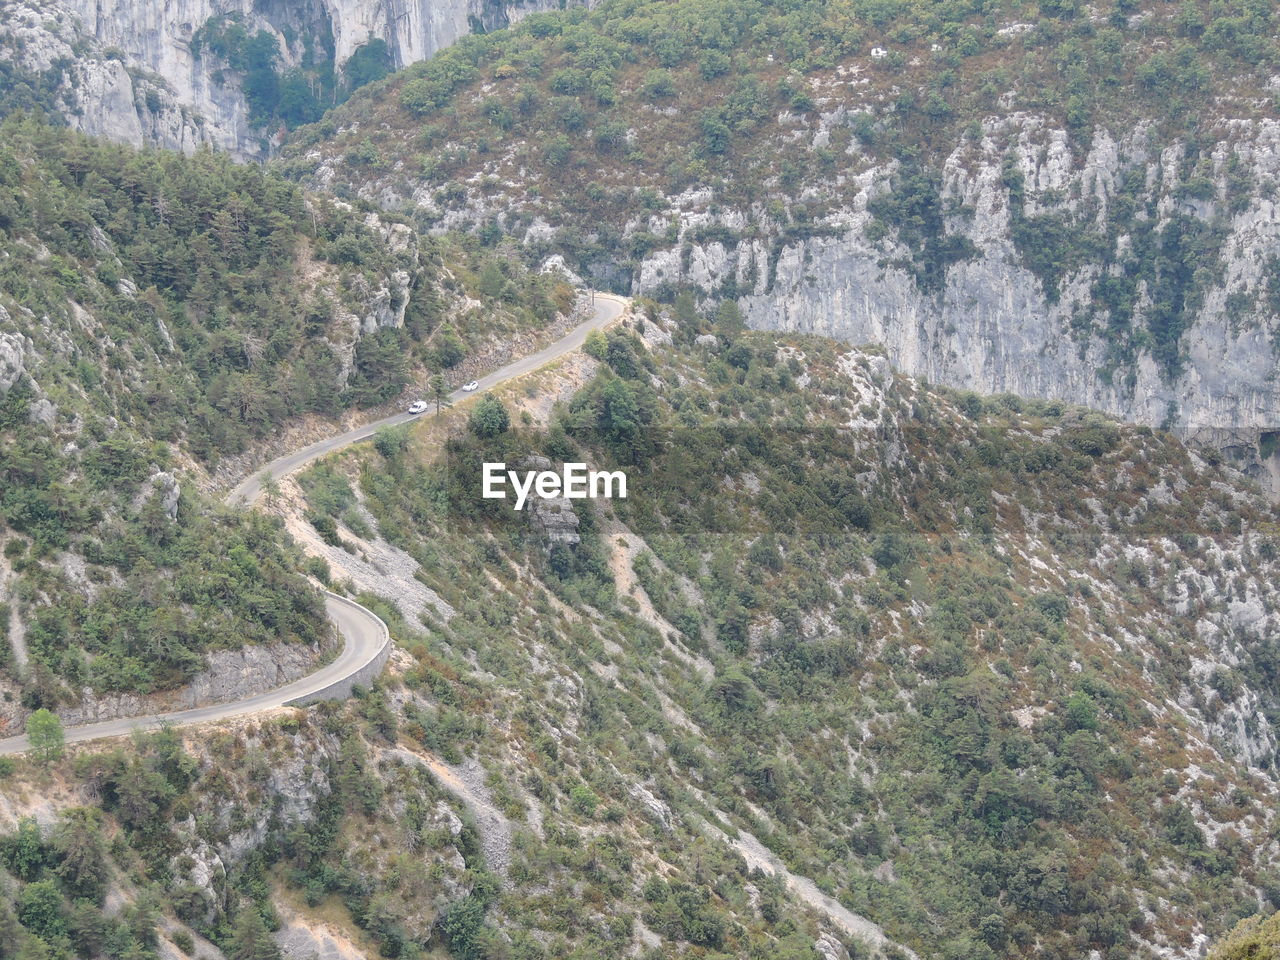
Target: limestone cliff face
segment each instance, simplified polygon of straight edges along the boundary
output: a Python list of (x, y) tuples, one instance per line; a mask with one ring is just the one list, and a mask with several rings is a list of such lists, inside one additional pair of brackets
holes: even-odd
[(332, 42), (334, 65), (339, 72), (355, 50), (372, 39), (384, 40), (397, 68), (425, 58), (476, 29), (496, 29), (533, 12), (559, 7), (557, 0), (205, 0), (0, 0), (0, 55), (35, 73), (55, 72), (61, 109), (72, 125), (93, 134), (138, 145), (149, 143), (190, 152), (203, 142), (244, 158), (265, 157), (279, 141), (280, 130), (253, 127), (239, 76), (215, 55), (193, 43), (199, 30), (214, 17), (236, 15), (249, 33), (264, 29), (278, 38), (282, 70), (299, 64), (309, 48), (315, 57)]
[(97, 2), (93, 0), (0, 0), (0, 54), (35, 74), (53, 74), (59, 108), (74, 128), (137, 146), (149, 143), (190, 153), (204, 142), (246, 158), (262, 154), (268, 145), (248, 126), (248, 109), (237, 85), (216, 83), (188, 47), (193, 33), (212, 13), (212, 4), (203, 0), (185, 0), (164, 4)]
[(345, 63), (355, 49), (372, 37), (385, 40), (392, 51), (395, 65), (399, 67), (424, 59), (478, 28), (486, 32), (509, 25), (531, 13), (561, 8), (558, 0), (415, 0), (311, 0), (326, 9), (333, 27), (336, 55), (339, 64)]
[[(1169, 428), (1224, 449), (1273, 490), (1280, 493), (1280, 462), (1273, 454), (1280, 436), (1280, 121), (1225, 103), (1210, 143), (1186, 144), (1152, 121), (1074, 136), (1055, 120), (993, 106), (993, 114), (969, 128), (941, 159), (921, 163), (936, 189), (940, 215), (923, 229), (900, 229), (920, 208), (891, 200), (921, 174), (863, 149), (849, 128), (868, 115), (843, 106), (809, 115), (781, 114), (771, 134), (779, 152), (798, 158), (848, 142), (822, 176), (786, 188), (766, 180), (747, 206), (709, 179), (601, 226), (582, 221), (579, 195), (535, 165), (505, 166), (503, 150), (471, 171), (465, 190), (444, 200), (441, 181), (398, 169), (376, 172), (350, 166), (336, 148), (311, 148), (312, 186), (350, 188), (373, 202), (418, 212), (439, 229), (472, 229), (490, 221), (518, 225), (525, 240), (553, 248), (562, 229), (599, 244), (600, 253), (573, 266), (597, 286), (670, 296), (684, 286), (700, 291), (704, 307), (735, 299), (750, 327), (812, 333), (883, 348), (902, 372), (959, 388), (1060, 400), (1103, 410), (1130, 421)], [(496, 195), (479, 187), (485, 174), (506, 179), (512, 188)], [(960, 254), (929, 264), (929, 245)]]
[[(733, 286), (749, 326), (820, 334), (859, 343), (881, 343), (899, 370), (937, 382), (977, 391), (1059, 399), (1108, 411), (1131, 421), (1168, 426), (1252, 456), (1254, 472), (1266, 479), (1268, 465), (1256, 458), (1258, 437), (1280, 428), (1280, 372), (1277, 257), (1280, 252), (1280, 211), (1275, 198), (1280, 176), (1280, 123), (1269, 120), (1224, 122), (1219, 143), (1193, 157), (1181, 142), (1160, 143), (1152, 130), (1141, 127), (1118, 138), (1100, 129), (1088, 145), (1073, 147), (1066, 134), (1034, 116), (1012, 116), (986, 122), (981, 139), (969, 138), (952, 152), (944, 166), (941, 194), (950, 207), (945, 231), (972, 241), (973, 257), (950, 266), (940, 290), (923, 290), (910, 271), (911, 251), (896, 243), (893, 231), (876, 243), (867, 234), (873, 219), (867, 203), (887, 191), (897, 172), (892, 166), (864, 166), (851, 179), (857, 198), (832, 210), (805, 239), (786, 240), (783, 226), (761, 209), (717, 211), (698, 193), (677, 198), (670, 215), (629, 226), (659, 234), (678, 221), (682, 243), (643, 259), (631, 286), (636, 293), (689, 282), (710, 294)], [(1162, 230), (1177, 218), (1213, 232), (1208, 251), (1194, 263), (1196, 301), (1187, 300), (1186, 328), (1175, 338), (1180, 364), (1158, 364), (1151, 340), (1152, 291), (1145, 279), (1136, 283), (1133, 316), (1122, 325), (1097, 298), (1097, 280), (1131, 269), (1131, 232), (1115, 228), (1115, 206), (1126, 183), (1124, 202), (1142, 210), (1135, 221)], [(1102, 248), (1067, 272), (1055, 290), (1047, 290), (1015, 242), (1014, 220), (1055, 214), (1074, 229), (1102, 239)], [(735, 242), (696, 242), (710, 225), (755, 236)], [(1114, 360), (1117, 336), (1133, 345), (1127, 361)], [(1008, 187), (1011, 171), (1023, 178), (1020, 198)]]

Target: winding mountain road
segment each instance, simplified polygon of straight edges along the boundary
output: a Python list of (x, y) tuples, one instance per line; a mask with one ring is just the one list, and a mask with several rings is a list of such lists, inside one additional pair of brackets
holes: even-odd
[[(182, 726), (232, 718), (287, 705), (296, 705), (348, 695), (354, 683), (366, 682), (384, 666), (392, 646), (386, 624), (376, 615), (358, 603), (328, 592), (325, 599), (326, 611), (343, 638), (343, 648), (336, 660), (291, 683), (242, 700), (159, 714), (113, 720), (66, 728), (65, 741), (73, 742), (120, 736), (168, 724)], [(597, 292), (592, 295), (592, 316), (548, 347), (501, 367), (480, 379), (478, 389), (472, 392), (454, 391), (449, 398), (453, 402), (482, 394), (506, 382), (532, 372), (581, 347), (589, 332), (606, 327), (621, 316), (628, 303), (627, 299)], [(373, 437), (379, 428), (402, 425), (418, 418), (403, 412), (310, 445), (272, 461), (239, 484), (225, 499), (230, 506), (250, 506), (256, 501), (267, 478), (281, 479), (324, 455)], [(26, 735), (0, 740), (0, 756), (24, 753), (30, 747)]]
[[(628, 302), (625, 298), (597, 292), (594, 296), (592, 317), (549, 346), (500, 368), (481, 378), (477, 390), (469, 393), (458, 389), (449, 395), (450, 402), (456, 402), (482, 394), (508, 381), (532, 372), (580, 347), (592, 330), (602, 329), (620, 317)], [(417, 419), (417, 415), (399, 413), (327, 439), (322, 440), (272, 461), (242, 482), (226, 497), (229, 505), (250, 505), (260, 496), (262, 484), (268, 476), (279, 479), (298, 470), (313, 460), (350, 445), (371, 438), (380, 428), (401, 425)]]

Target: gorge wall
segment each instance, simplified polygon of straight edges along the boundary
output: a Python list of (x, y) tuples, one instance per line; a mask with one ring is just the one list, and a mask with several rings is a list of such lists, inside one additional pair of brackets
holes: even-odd
[[(895, 165), (866, 167), (856, 174), (857, 196), (803, 231), (759, 208), (719, 211), (694, 192), (677, 199), (670, 212), (627, 227), (660, 235), (678, 222), (681, 242), (643, 258), (631, 283), (637, 294), (690, 283), (710, 295), (735, 293), (748, 326), (813, 333), (882, 347), (903, 372), (960, 388), (1062, 400), (1108, 411), (1128, 420), (1169, 428), (1228, 450), (1265, 483), (1276, 472), (1268, 440), (1280, 424), (1277, 335), (1280, 330), (1280, 217), (1275, 200), (1280, 174), (1280, 124), (1267, 119), (1224, 122), (1219, 142), (1198, 148), (1161, 140), (1146, 126), (1116, 136), (1101, 128), (1087, 144), (1073, 144), (1066, 133), (1034, 116), (1016, 115), (986, 121), (980, 138), (968, 138), (950, 153), (940, 178), (941, 231), (932, 243), (957, 238), (968, 252), (943, 267), (941, 282), (921, 283), (930, 248), (903, 242), (901, 232), (877, 223), (878, 205), (905, 177)], [(820, 145), (836, 116), (810, 135)]]
[[(581, 202), (534, 162), (503, 170), (505, 151), (475, 152), (477, 168), (450, 178), (419, 174), (413, 140), (390, 146), (358, 115), (334, 120), (340, 139), (373, 136), (389, 155), (410, 161), (374, 170), (345, 162), (337, 140), (313, 150), (312, 187), (351, 189), (376, 203), (419, 211), (439, 229), (503, 222), (538, 246), (568, 227), (590, 236), (612, 234), (596, 262), (574, 264), (598, 284), (655, 294), (693, 285), (708, 305), (734, 298), (749, 325), (882, 344), (892, 362), (906, 373), (961, 388), (1060, 399), (1214, 443), (1265, 482), (1280, 475), (1273, 453), (1280, 417), (1275, 338), (1280, 310), (1280, 220), (1274, 198), (1280, 178), (1280, 125), (1263, 102), (1228, 101), (1197, 143), (1169, 135), (1155, 120), (1072, 132), (1056, 120), (997, 104), (926, 171), (936, 182), (937, 222), (902, 230), (921, 196), (894, 202), (921, 174), (870, 154), (849, 131), (869, 115), (847, 91), (864, 82), (858, 69), (811, 81), (813, 112), (779, 114), (772, 129), (780, 154), (797, 157), (835, 151), (837, 160), (826, 180), (763, 184), (748, 206), (699, 185), (628, 212), (626, 223), (576, 223)], [(338, 72), (372, 41), (382, 41), (391, 68), (423, 59), (471, 31), (489, 30), (559, 5), (551, 0), (301, 0), (181, 0), (158, 6), (130, 0), (0, 0), (0, 53), (54, 85), (68, 122), (94, 134), (190, 151), (205, 142), (243, 158), (268, 157), (283, 138), (284, 126), (256, 118), (238, 73), (200, 35), (213, 23), (235, 22), (247, 32), (265, 31), (277, 40), (281, 75), (329, 57)], [(485, 194), (484, 175), (501, 176), (507, 196)], [(431, 152), (451, 156), (465, 143), (438, 143)]]
[(555, 0), (268, 0), (174, 0), (162, 4), (133, 0), (0, 0), (0, 59), (40, 80), (53, 93), (58, 107), (74, 128), (136, 145), (148, 143), (189, 152), (204, 142), (245, 159), (267, 157), (284, 133), (279, 123), (257, 123), (243, 88), (244, 74), (199, 41), (201, 30), (212, 21), (235, 22), (250, 36), (262, 30), (276, 38), (279, 55), (275, 69), (282, 74), (300, 65), (331, 61), (341, 83), (342, 70), (356, 50), (374, 40), (384, 41), (391, 69), (426, 58), (470, 32), (500, 28), (530, 13), (559, 7)]

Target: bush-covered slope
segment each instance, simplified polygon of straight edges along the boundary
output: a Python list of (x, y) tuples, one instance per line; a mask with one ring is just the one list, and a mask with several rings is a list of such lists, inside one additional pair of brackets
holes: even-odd
[[(1073, 2), (938, 3), (921, 0), (799, 0), (788, 4), (629, 0), (532, 17), (515, 27), (468, 39), (398, 74), (293, 139), (287, 169), (303, 175), (322, 162), (354, 187), (371, 181), (429, 209), (507, 212), (546, 216), (571, 228), (570, 238), (594, 235), (607, 252), (640, 255), (665, 241), (640, 229), (626, 242), (578, 214), (588, 211), (616, 231), (686, 190), (711, 190), (714, 200), (739, 206), (770, 200), (802, 205), (817, 184), (856, 190), (847, 152), (895, 158), (932, 176), (957, 141), (994, 113), (1044, 116), (1086, 144), (1093, 130), (1153, 120), (1157, 139), (1210, 137), (1222, 109), (1260, 116), (1273, 113), (1268, 69), (1277, 62), (1275, 11), (1264, 1), (1230, 6), (1210, 0), (1173, 4), (1121, 0), (1087, 7)], [(921, 207), (894, 219), (892, 227), (926, 229), (935, 213)], [(810, 218), (842, 197), (825, 193)], [(824, 131), (821, 144), (809, 145), (814, 128)]]
[(953, 386), (1072, 401), (1152, 425), (1170, 425), (1247, 445), (1280, 418), (1280, 395), (1274, 390), (1279, 223), (1269, 199), (1280, 172), (1274, 84), (1276, 15), (1272, 4), (1210, 2), (930, 3), (906, 0), (730, 4), (684, 0), (674, 3), (617, 2), (535, 18), (510, 30), (471, 39), (399, 75), (295, 138), (282, 170), (413, 214), (420, 222), (511, 231), (534, 259), (558, 250), (578, 271), (621, 289), (667, 297), (691, 287), (704, 303), (735, 301), (753, 327), (790, 329), (883, 344), (903, 371)]
[[(1161, 435), (1062, 405), (944, 392), (893, 375), (881, 356), (816, 339), (781, 340), (707, 327), (688, 313), (677, 328), (658, 315), (588, 345), (590, 355), (506, 393), (506, 418), (471, 406), (380, 437), (285, 484), (266, 506), (327, 559), (311, 568), (383, 612), (402, 646), (387, 675), (356, 700), (233, 725), (214, 735), (144, 739), (124, 750), (6, 771), (0, 926), (28, 957), (204, 950), (207, 937), (233, 958), (275, 957), (278, 942), (302, 957), (331, 937), (369, 954), (471, 958), (745, 957), (842, 959), (905, 946), (926, 957), (1187, 957), (1277, 894), (1274, 802), (1277, 515), (1235, 474)], [(533, 455), (627, 468), (629, 498), (520, 515), (475, 489), (478, 462)]]
[[(339, 544), (328, 552), (338, 584), (367, 576), (367, 560), (383, 569), (384, 609), (416, 663), (407, 661), (383, 694), (404, 744), (457, 764), (471, 753), (489, 773), (484, 783), (505, 815), (517, 822), (511, 888), (487, 905), (486, 926), (515, 944), (479, 956), (614, 956), (629, 942), (654, 943), (654, 956), (709, 947), (710, 956), (780, 956), (795, 929), (747, 872), (706, 868), (710, 845), (761, 865), (764, 851), (922, 956), (1194, 956), (1200, 936), (1219, 934), (1277, 892), (1273, 833), (1276, 512), (1234, 474), (1145, 428), (1123, 427), (1097, 413), (998, 396), (944, 393), (893, 376), (881, 357), (820, 342), (721, 332), (708, 346), (693, 321), (674, 331), (651, 321), (590, 348), (607, 361), (546, 428), (499, 429), (501, 418), (474, 418), (441, 462), (432, 460), (443, 425), (424, 425), (422, 440), (386, 438), (304, 483), (312, 498), (310, 521)], [(629, 499), (574, 503), (577, 523), (479, 498), (478, 463), (532, 454), (629, 469)], [(512, 391), (510, 424), (541, 419), (537, 390)], [(556, 851), (607, 841), (617, 853), (587, 865)], [(635, 915), (649, 933), (606, 925), (606, 917)], [(814, 914), (823, 928), (848, 939), (829, 907)], [(455, 683), (475, 683), (474, 695), (458, 699)]]
[(301, 560), (274, 524), (228, 516), (207, 497), (213, 468), (237, 479), (283, 431), (331, 430), (344, 411), (382, 406), (438, 368), (455, 384), (472, 368), (548, 334), (571, 311), (575, 292), (557, 275), (531, 274), (501, 250), (470, 241), (420, 241), (404, 226), (343, 204), (311, 197), (274, 175), (204, 152), (192, 157), (112, 146), (33, 121), (10, 120), (0, 130), (0, 569), (0, 643), (5, 669), (23, 682), (2, 713), (11, 722), (35, 705), (70, 705), (87, 686), (97, 694), (141, 695), (180, 684), (204, 667), (207, 650), (295, 640), (316, 644), (329, 634), (316, 596), (297, 572)]
[[(305, 198), (298, 188), (260, 170), (204, 152), (191, 157), (111, 146), (60, 129), (12, 123), (3, 165), (4, 290), (27, 323), (10, 318), (10, 328), (41, 354), (61, 354), (48, 376), (92, 397), (98, 412), (145, 424), (154, 438), (181, 443), (202, 461), (237, 451), (299, 413), (334, 415), (347, 407), (376, 405), (397, 396), (427, 360), (459, 363), (467, 347), (456, 330), (436, 331), (452, 309), (449, 285), (436, 289), (443, 273), (440, 248), (424, 248), (406, 227), (322, 198)], [(569, 304), (553, 277), (507, 276), (499, 259), (459, 253), (460, 268), (477, 275), (478, 295), (507, 300), (532, 328), (549, 322)], [(511, 330), (510, 318), (494, 317), (472, 337)], [(55, 349), (58, 336), (71, 338), (71, 352)], [(436, 352), (425, 342), (440, 333)]]

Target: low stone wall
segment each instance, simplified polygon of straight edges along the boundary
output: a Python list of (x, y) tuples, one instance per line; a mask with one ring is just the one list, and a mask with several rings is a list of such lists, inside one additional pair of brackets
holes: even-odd
[[(78, 702), (60, 706), (55, 711), (67, 728), (110, 720), (143, 717), (154, 714), (231, 702), (252, 697), (296, 680), (316, 670), (332, 647), (280, 642), (266, 645), (252, 645), (233, 650), (216, 650), (205, 653), (206, 666), (188, 684), (175, 690), (145, 695), (125, 693), (96, 693), (85, 687)], [(20, 733), (31, 711), (21, 705), (21, 689), (7, 680), (0, 684), (0, 737)]]
[(382, 641), (377, 652), (371, 660), (346, 677), (338, 680), (315, 692), (288, 702), (287, 706), (300, 706), (323, 700), (348, 698), (356, 686), (367, 686), (383, 671), (390, 657), (393, 645), (389, 630), (384, 621), (371, 611), (359, 604), (345, 597), (326, 591), (328, 597), (355, 609), (377, 625)]
[(182, 688), (156, 695), (106, 694), (95, 695), (87, 688), (80, 703), (63, 706), (56, 711), (66, 726), (76, 726), (108, 720), (144, 716), (154, 713), (227, 703), (255, 696), (305, 676), (317, 668), (327, 648), (282, 642), (262, 646), (252, 645), (233, 650), (217, 650), (206, 653), (206, 667)]

